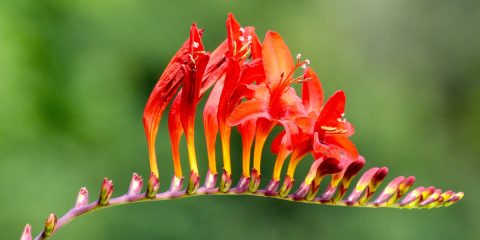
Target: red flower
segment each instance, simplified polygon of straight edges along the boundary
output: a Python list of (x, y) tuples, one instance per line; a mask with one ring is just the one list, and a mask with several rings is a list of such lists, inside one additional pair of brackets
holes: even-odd
[[(252, 81), (252, 76), (257, 76), (259, 71), (263, 72), (261, 65), (257, 59), (260, 57), (259, 50), (261, 47), (252, 27), (242, 28), (231, 13), (229, 14), (226, 25), (227, 27), (227, 35), (228, 51), (226, 54), (226, 75), (217, 82), (208, 99), (204, 111), (204, 123), (206, 127), (206, 136), (208, 149), (209, 162), (213, 164), (215, 160), (215, 145), (217, 130), (219, 130), (222, 143), (222, 148), (224, 168), (224, 174), (222, 177), (221, 187), (222, 191), (228, 190), (231, 181), (230, 146), (230, 141), (231, 127), (225, 123), (226, 121), (242, 96), (236, 95), (238, 86), (243, 83)], [(244, 143), (248, 142), (247, 135), (243, 135)], [(251, 62), (245, 62), (248, 58)], [(213, 173), (216, 174), (215, 168)]]
[(270, 132), (276, 124), (282, 124), (287, 132), (287, 145), (291, 140), (291, 136), (297, 133), (298, 129), (294, 122), (295, 119), (307, 115), (301, 100), (290, 85), (299, 79), (293, 78), (293, 74), (296, 69), (307, 63), (299, 61), (295, 64), (288, 48), (278, 33), (270, 31), (266, 36), (263, 44), (262, 53), (263, 66), (265, 73), (265, 82), (260, 82), (260, 84), (249, 86), (246, 91), (254, 90), (249, 94), (251, 98), (237, 106), (229, 118), (229, 124), (233, 126), (245, 123), (253, 119), (258, 119), (257, 121), (254, 151), (253, 169), (256, 179), (253, 179), (250, 190), (255, 191), (259, 183), (261, 156), (264, 144)]
[(190, 37), (181, 47), (170, 61), (154, 88), (146, 104), (143, 117), (143, 122), (148, 144), (151, 171), (158, 177), (158, 171), (155, 148), (155, 142), (159, 124), (164, 111), (182, 83), (184, 79), (183, 65), (191, 61), (192, 56), (195, 57), (199, 51), (203, 51), (204, 48), (201, 42), (201, 31), (199, 31), (195, 23), (193, 24), (190, 30)]

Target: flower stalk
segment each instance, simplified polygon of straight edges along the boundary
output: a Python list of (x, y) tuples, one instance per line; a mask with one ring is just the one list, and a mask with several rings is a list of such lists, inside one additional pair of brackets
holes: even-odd
[[(214, 195), (243, 195), (270, 198), (305, 203), (349, 207), (380, 208), (417, 209), (426, 209), (442, 207), (447, 207), (461, 200), (463, 196), (463, 192), (454, 192), (450, 190), (443, 192), (439, 189), (421, 187), (417, 188), (404, 196), (400, 194), (396, 197), (390, 194), (394, 188), (401, 192), (413, 183), (414, 179), (401, 177), (396, 178), (390, 182), (379, 197), (373, 201), (366, 201), (366, 197), (357, 199), (350, 197), (343, 199), (337, 188), (335, 201), (326, 201), (320, 196), (308, 199), (295, 197), (295, 193), (283, 196), (274, 193), (271, 188), (260, 189), (252, 193), (240, 188), (244, 183), (239, 182), (237, 186), (232, 188), (225, 192), (221, 192), (218, 187), (212, 188), (205, 185), (198, 188), (194, 194), (189, 194), (187, 189), (177, 189), (177, 191), (169, 191), (153, 194), (158, 188), (158, 181), (152, 172), (148, 182), (146, 192), (136, 191), (142, 187), (138, 187), (132, 192), (131, 188), (123, 195), (112, 198), (107, 202), (96, 201), (77, 207), (77, 204), (58, 219), (55, 214), (50, 214), (45, 222), (45, 228), (34, 238), (35, 240), (48, 239), (70, 222), (81, 216), (103, 209), (111, 207), (142, 202), (148, 202), (170, 200), (197, 196)], [(28, 240), (32, 239), (31, 226), (27, 223), (20, 239), (23, 240)], [(382, 168), (372, 168), (365, 173), (371, 175), (380, 171), (378, 175), (388, 173)], [(100, 195), (104, 194), (103, 189), (114, 185), (106, 177), (102, 184), (102, 191)], [(355, 192), (365, 184), (359, 182), (353, 191)], [(378, 177), (375, 179), (371, 178), (369, 184), (373, 181), (378, 184)], [(347, 175), (345, 181), (351, 181), (351, 175)], [(133, 179), (142, 179), (135, 173)], [(365, 181), (367, 177), (364, 175), (359, 181)], [(87, 188), (82, 188), (80, 192), (88, 192)], [(346, 188), (344, 191), (349, 190), (345, 183)], [(367, 187), (360, 191), (364, 191)]]
[[(149, 155), (150, 173), (144, 193), (142, 176), (133, 173), (128, 191), (123, 195), (112, 198), (114, 184), (109, 178), (104, 178), (97, 200), (89, 203), (89, 191), (81, 187), (73, 208), (60, 218), (53, 214), (48, 215), (43, 231), (34, 239), (48, 239), (66, 224), (80, 216), (105, 208), (139, 202), (167, 200), (206, 195), (245, 195), (272, 198), (291, 201), (336, 206), (378, 208), (382, 207), (403, 209), (448, 207), (462, 199), (463, 192), (444, 191), (434, 187), (419, 187), (408, 193), (416, 178), (400, 176), (389, 182), (376, 198), (372, 199), (389, 172), (386, 167), (372, 168), (364, 172), (355, 185), (351, 184), (365, 165), (365, 161), (350, 138), (354, 133), (354, 126), (345, 118), (346, 102), (345, 92), (338, 90), (324, 102), (324, 94), (320, 80), (311, 67), (308, 59), (303, 60), (300, 53), (294, 59), (286, 43), (278, 32), (268, 31), (263, 41), (258, 38), (253, 27), (243, 27), (230, 13), (226, 22), (227, 38), (211, 53), (206, 50), (202, 42), (203, 31), (194, 24), (190, 27), (189, 37), (173, 57), (153, 89), (145, 107), (143, 121)], [(159, 192), (159, 174), (155, 144), (160, 121), (171, 102), (168, 123), (172, 154), (173, 172), (168, 192)], [(199, 172), (197, 154), (195, 146), (195, 121), (200, 100), (208, 91), (209, 95), (203, 111), (203, 119), (207, 149), (208, 170), (204, 176)], [(282, 130), (274, 139), (269, 149), (277, 155), (272, 172), (272, 179), (262, 188), (261, 184), (263, 153), (269, 138), (275, 128)], [(235, 128), (239, 131), (242, 141), (242, 156), (231, 156), (231, 134)], [(180, 140), (184, 134), (187, 146), (189, 175), (184, 177), (180, 156)], [(308, 154), (314, 158), (309, 164), (310, 168), (306, 176), (294, 176), (297, 167)], [(242, 172), (238, 181), (234, 182), (232, 165), (233, 161), (242, 161)], [(220, 139), (223, 166), (220, 174), (217, 170), (216, 141)], [(21, 240), (31, 240), (31, 226), (27, 225), (22, 234)], [(302, 94), (298, 95), (292, 84), (302, 84)], [(282, 170), (289, 157), (286, 175), (282, 180)], [(321, 183), (326, 179), (331, 179), (326, 188), (322, 190)], [(295, 178), (302, 184), (294, 190)], [(206, 181), (201, 183), (201, 176)]]

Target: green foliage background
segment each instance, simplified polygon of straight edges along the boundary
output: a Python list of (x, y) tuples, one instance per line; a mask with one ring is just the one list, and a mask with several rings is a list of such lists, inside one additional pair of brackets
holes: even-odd
[[(0, 4), (0, 217), (1, 239), (17, 239), (25, 223), (31, 223), (35, 234), (40, 230), (44, 220), (51, 211), (61, 214), (71, 207), (80, 187), (87, 186), (94, 198), (104, 175), (114, 180), (117, 194), (126, 191), (132, 171), (148, 174), (147, 151), (141, 120), (144, 104), (152, 87), (170, 58), (187, 37), (189, 25), (195, 21), (205, 30), (204, 39), (207, 48), (214, 49), (225, 37), (224, 23), (228, 12), (232, 11), (243, 25), (254, 25), (262, 38), (268, 28), (282, 33), (293, 53), (300, 52), (309, 59), (322, 80), (328, 95), (341, 88), (347, 92), (347, 118), (356, 125), (355, 143), (367, 160), (367, 167), (388, 166), (391, 171), (389, 178), (400, 175), (417, 176), (417, 186), (427, 185), (467, 192), (464, 201), (451, 207), (433, 210), (357, 209), (322, 206), (248, 197), (217, 196), (132, 205), (110, 209), (80, 218), (60, 231), (55, 239), (393, 239), (480, 239), (478, 192), (480, 145), (480, 43), (480, 5), (478, 1), (374, 1), (312, 1), (176, 1), (128, 0), (117, 1), (3, 0)], [(165, 118), (161, 127), (158, 143), (162, 188), (166, 190), (172, 171)], [(197, 146), (204, 173), (206, 160), (203, 132), (199, 120)], [(233, 156), (237, 180), (240, 167), (239, 137), (235, 135)], [(264, 163), (272, 166), (272, 155), (266, 154)]]

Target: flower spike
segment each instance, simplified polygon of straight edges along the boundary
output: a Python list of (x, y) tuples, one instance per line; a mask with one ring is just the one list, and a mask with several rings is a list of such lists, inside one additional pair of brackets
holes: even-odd
[[(143, 179), (137, 174), (133, 173), (128, 191), (117, 197), (113, 197), (113, 182), (105, 177), (97, 201), (89, 203), (87, 188), (81, 188), (73, 207), (57, 220), (56, 215), (50, 214), (45, 223), (44, 230), (34, 239), (45, 239), (50, 237), (67, 223), (79, 216), (109, 207), (145, 201), (158, 201), (204, 195), (245, 195), (276, 198), (290, 201), (337, 206), (380, 208), (425, 209), (450, 206), (463, 198), (464, 192), (444, 191), (436, 187), (417, 187), (411, 190), (416, 177), (396, 177), (381, 186), (388, 173), (388, 167), (375, 167), (362, 171), (366, 163), (351, 138), (354, 133), (354, 126), (345, 118), (346, 96), (342, 90), (337, 91), (324, 102), (324, 92), (319, 77), (309, 65), (310, 61), (299, 54), (294, 59), (287, 45), (278, 32), (268, 31), (262, 43), (257, 36), (253, 27), (243, 27), (230, 13), (226, 21), (227, 37), (212, 53), (207, 52), (201, 40), (202, 32), (194, 23), (191, 27), (189, 37), (170, 61), (152, 91), (144, 109), (143, 122), (148, 145), (150, 172), (145, 192), (142, 192)], [(172, 100), (168, 121), (173, 163), (173, 175), (168, 191), (159, 192), (159, 175), (156, 158), (155, 145), (160, 119)], [(207, 151), (207, 160), (197, 158), (195, 143), (195, 124), (200, 100), (205, 94), (209, 94), (202, 113)], [(231, 157), (231, 138), (232, 128), (237, 128), (242, 140), (242, 155)], [(189, 166), (188, 183), (182, 169), (179, 145), (184, 134), (186, 142)], [(271, 169), (262, 169), (262, 156), (265, 147), (277, 155)], [(218, 171), (217, 166), (217, 134), (221, 145), (223, 167)], [(301, 160), (310, 167), (306, 175), (294, 174)], [(20, 240), (32, 240), (31, 227), (27, 223)], [(266, 171), (273, 174), (271, 180), (261, 188), (261, 176)], [(208, 161), (208, 169), (204, 175), (199, 171), (198, 164), (200, 160)], [(236, 161), (241, 161), (242, 171), (234, 174), (232, 164)], [(279, 128), (279, 134), (273, 138), (271, 146), (266, 145), (274, 128)], [(293, 84), (301, 84), (301, 94), (297, 94)], [(324, 190), (321, 183), (324, 179), (330, 179)], [(311, 154), (313, 161), (302, 160)], [(294, 184), (296, 180), (301, 183), (297, 189)], [(205, 179), (201, 186), (201, 177)]]

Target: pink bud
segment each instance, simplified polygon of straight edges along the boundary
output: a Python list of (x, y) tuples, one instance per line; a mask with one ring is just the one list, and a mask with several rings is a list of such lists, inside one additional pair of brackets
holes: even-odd
[(87, 188), (83, 187), (82, 187), (79, 192), (77, 198), (75, 206), (75, 208), (78, 208), (83, 207), (87, 205), (89, 200), (88, 193), (88, 192)]
[(143, 181), (142, 177), (137, 174), (138, 173), (133, 173), (132, 179), (130, 184), (128, 192), (128, 196), (134, 196), (139, 194), (141, 190), (143, 185)]
[(20, 240), (32, 240), (31, 229), (31, 228), (30, 224), (27, 224), (24, 229), (21, 237)]
[(113, 192), (113, 182), (107, 178), (104, 178), (101, 188), (100, 196), (98, 202), (99, 205), (104, 206), (108, 204)]

